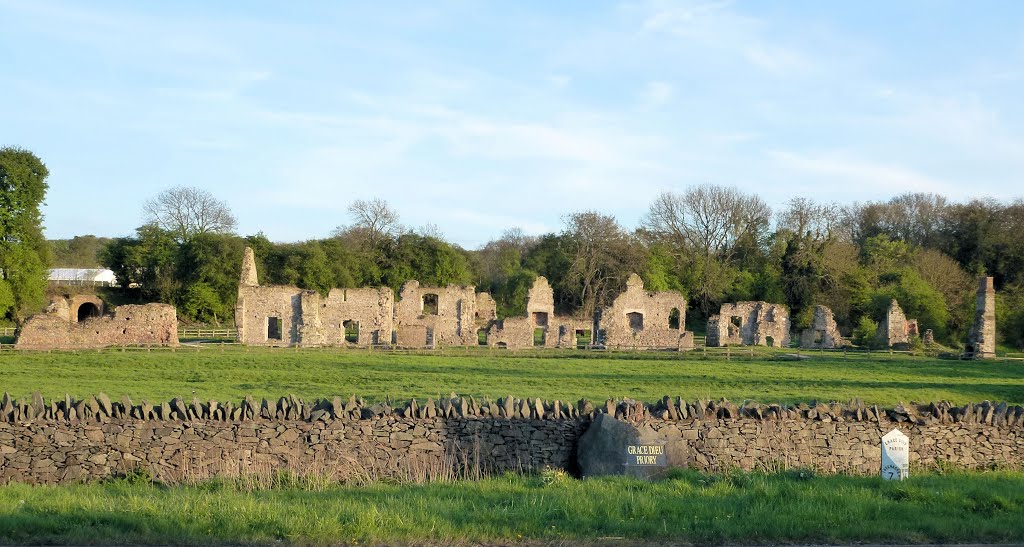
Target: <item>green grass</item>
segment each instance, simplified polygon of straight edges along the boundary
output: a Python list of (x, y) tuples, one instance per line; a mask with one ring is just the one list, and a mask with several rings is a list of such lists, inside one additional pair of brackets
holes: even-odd
[(808, 361), (775, 361), (771, 352), (702, 360), (699, 353), (599, 353), (568, 350), (525, 352), (450, 349), (441, 354), (409, 354), (359, 350), (302, 351), (232, 348), (200, 350), (57, 353), (0, 352), (0, 390), (22, 398), (37, 390), (46, 397), (83, 396), (104, 392), (116, 398), (126, 394), (137, 400), (163, 401), (176, 396), (239, 400), (246, 394), (270, 398), (292, 393), (304, 398), (356, 394), (371, 400), (437, 397), (451, 393), (495, 397), (509, 395), (575, 401), (582, 397), (597, 401), (610, 397), (631, 397), (653, 402), (665, 395), (790, 403), (814, 399), (847, 401), (858, 396), (870, 404), (891, 405), (897, 402), (947, 400), (960, 404), (988, 399), (1024, 405), (1024, 361), (952, 361), (881, 353), (844, 359), (841, 354), (816, 354)]
[(216, 481), (195, 486), (168, 488), (137, 480), (56, 487), (0, 486), (0, 543), (67, 544), (179, 544), (260, 543), (315, 544), (405, 542), (453, 543), (527, 541), (586, 543), (603, 537), (651, 542), (680, 541), (699, 543), (784, 543), (885, 542), (904, 543), (1007, 542), (1024, 540), (1024, 473), (918, 474), (903, 482), (885, 482), (877, 478), (837, 476), (803, 478), (797, 473), (762, 474), (732, 473), (719, 477), (681, 471), (668, 479), (650, 483), (626, 478), (577, 479), (508, 476), (472, 482), (402, 485), (378, 483), (362, 487), (330, 486), (314, 490), (292, 487), (249, 491), (230, 481)]

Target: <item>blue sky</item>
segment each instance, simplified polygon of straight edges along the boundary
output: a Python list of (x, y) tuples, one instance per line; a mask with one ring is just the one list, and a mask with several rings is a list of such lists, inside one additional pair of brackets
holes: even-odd
[(473, 249), (514, 226), (533, 234), (559, 230), (565, 214), (589, 208), (613, 214), (627, 227), (634, 227), (658, 192), (709, 182), (757, 193), (776, 209), (796, 195), (841, 202), (878, 200), (909, 191), (939, 192), (952, 199), (1024, 197), (1024, 1), (678, 2), (643, 1), (405, 2), (68, 2), (0, 0), (0, 145), (18, 145), (36, 152), (51, 168), (45, 223), (48, 237), (129, 235), (141, 222), (141, 204), (164, 188), (179, 184), (206, 188), (232, 207), (242, 235), (262, 231), (276, 242), (319, 238), (349, 221), (345, 208), (354, 199), (380, 197), (389, 201), (410, 228), (434, 224), (449, 240)]

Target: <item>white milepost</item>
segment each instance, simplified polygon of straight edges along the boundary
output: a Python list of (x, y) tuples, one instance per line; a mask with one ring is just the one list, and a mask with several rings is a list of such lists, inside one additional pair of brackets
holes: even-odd
[(886, 480), (902, 480), (908, 477), (909, 473), (909, 438), (898, 429), (894, 429), (882, 437), (881, 452), (881, 477)]

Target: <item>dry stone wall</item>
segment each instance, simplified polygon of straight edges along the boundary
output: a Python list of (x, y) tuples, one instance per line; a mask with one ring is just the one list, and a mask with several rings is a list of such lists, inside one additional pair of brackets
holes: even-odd
[(879, 439), (896, 426), (911, 438), (911, 464), (946, 462), (966, 468), (1024, 465), (1024, 407), (986, 402), (959, 406), (943, 402), (883, 409), (860, 402), (783, 405), (664, 398), (653, 404), (630, 400), (574, 403), (505, 397), (493, 400), (454, 396), (435, 400), (370, 403), (354, 397), (304, 401), (293, 396), (257, 401), (249, 397), (237, 403), (178, 399), (157, 404), (98, 396), (78, 400), (67, 397), (47, 403), (38, 393), (27, 400), (12, 400), (6, 393), (0, 403), (0, 483), (21, 482), (47, 484), (98, 479), (140, 470), (169, 483), (221, 475), (317, 471), (338, 479), (376, 477), (404, 478), (560, 468), (575, 471), (578, 443), (594, 417), (604, 414), (650, 433), (646, 437), (672, 439), (682, 446), (686, 465), (709, 472), (733, 468), (770, 470), (801, 465), (832, 473), (875, 474), (879, 471)]

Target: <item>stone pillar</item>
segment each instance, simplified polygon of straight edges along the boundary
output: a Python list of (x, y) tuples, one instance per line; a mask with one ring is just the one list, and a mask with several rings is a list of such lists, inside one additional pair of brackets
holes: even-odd
[(996, 333), (995, 312), (995, 291), (992, 277), (980, 277), (976, 302), (975, 319), (974, 324), (969, 334), (966, 348), (968, 356), (981, 359), (995, 358), (995, 337)]
[(259, 285), (257, 272), (254, 255), (252, 248), (245, 247), (240, 278), (240, 285), (254, 287)]

